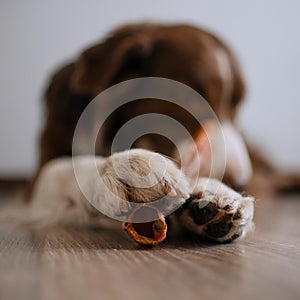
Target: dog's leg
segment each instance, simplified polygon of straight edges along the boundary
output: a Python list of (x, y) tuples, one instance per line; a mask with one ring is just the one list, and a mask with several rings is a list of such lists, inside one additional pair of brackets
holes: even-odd
[(148, 246), (153, 246), (163, 241), (166, 237), (167, 225), (165, 221), (164, 216), (172, 212), (183, 204), (189, 196), (190, 189), (189, 184), (184, 175), (173, 162), (161, 155), (150, 151), (139, 149), (134, 149), (112, 155), (105, 163), (100, 170), (101, 178), (105, 188), (97, 188), (96, 207), (99, 206), (101, 211), (106, 211), (111, 216), (116, 216), (121, 215), (125, 216), (123, 227), (137, 243)]
[[(149, 203), (167, 196), (164, 208), (172, 210), (182, 205), (189, 196), (189, 186), (184, 176), (180, 177), (180, 171), (172, 161), (160, 155), (150, 151), (139, 149), (135, 149), (115, 154), (106, 159), (96, 156), (96, 165), (94, 156), (76, 157), (73, 161), (69, 158), (62, 158), (51, 161), (45, 165), (38, 179), (30, 204), (16, 210), (4, 211), (0, 214), (0, 220), (5, 220), (17, 223), (37, 225), (43, 227), (58, 224), (79, 225), (83, 223), (88, 223), (92, 220), (94, 225), (96, 219), (101, 219), (102, 214), (117, 218), (123, 214), (131, 215), (130, 203)], [(76, 169), (76, 177), (74, 173), (73, 162)]]
[(209, 179), (203, 178), (198, 181), (195, 189), (191, 197), (184, 205), (178, 214), (179, 219), (181, 224), (187, 229), (198, 235), (220, 242), (224, 242), (231, 241), (239, 237), (243, 237), (249, 231), (253, 228), (254, 201), (254, 197), (244, 197), (220, 182), (214, 179)]
[(44, 165), (37, 180), (32, 196), (28, 204), (19, 204), (2, 209), (0, 213), (0, 221), (5, 223), (27, 225), (31, 227), (50, 227), (58, 224), (67, 225), (79, 225), (88, 222), (92, 209), (90, 204), (84, 198), (80, 191), (78, 184), (74, 175), (73, 167), (71, 158), (59, 158), (51, 161)]
[[(169, 159), (157, 153), (142, 149), (133, 149), (123, 152), (117, 153), (108, 158), (101, 168), (99, 168), (99, 173), (102, 181), (97, 188), (97, 197), (99, 200), (99, 205), (103, 204), (105, 210), (105, 205), (111, 204), (112, 213), (124, 213), (121, 207), (114, 207), (112, 200), (112, 195), (116, 195), (119, 198), (125, 200), (130, 203), (149, 203), (167, 196), (169, 200), (165, 200), (165, 205), (171, 207), (182, 205), (189, 196), (190, 189), (189, 184), (183, 172)], [(106, 187), (112, 193), (107, 193), (103, 192), (103, 183)]]

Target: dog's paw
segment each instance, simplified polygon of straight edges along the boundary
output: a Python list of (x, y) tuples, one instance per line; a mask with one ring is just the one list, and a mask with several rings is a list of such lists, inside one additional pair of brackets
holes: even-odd
[(253, 229), (254, 199), (253, 197), (244, 197), (220, 182), (213, 179), (200, 179), (197, 184), (196, 188), (190, 198), (183, 206), (179, 214), (180, 223), (189, 230), (196, 234), (218, 242), (229, 242), (239, 237), (243, 237), (249, 231)]
[(133, 149), (115, 154), (109, 157), (99, 171), (101, 179), (106, 188), (106, 193), (103, 194), (103, 188), (98, 198), (101, 202), (102, 207), (104, 212), (109, 210), (108, 215), (112, 216), (125, 215), (130, 213), (136, 203), (144, 204), (149, 203), (157, 208), (165, 215), (173, 211), (184, 203), (189, 196), (190, 189), (189, 184), (180, 169), (169, 159), (157, 153), (141, 149)]

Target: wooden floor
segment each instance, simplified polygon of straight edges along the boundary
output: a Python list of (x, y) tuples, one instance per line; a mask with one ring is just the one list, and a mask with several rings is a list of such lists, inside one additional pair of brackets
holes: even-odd
[[(256, 206), (256, 230), (245, 239), (230, 244), (216, 245), (203, 243), (191, 237), (183, 236), (172, 236), (160, 246), (153, 249), (145, 249), (135, 245), (125, 233), (117, 229), (90, 230), (86, 229), (54, 229), (41, 232), (20, 228), (0, 227), (0, 300), (15, 299), (30, 300), (43, 299), (192, 299), (300, 299), (300, 196), (285, 196), (274, 200), (266, 199), (258, 200)], [(15, 197), (11, 193), (1, 193), (2, 199), (8, 201)]]

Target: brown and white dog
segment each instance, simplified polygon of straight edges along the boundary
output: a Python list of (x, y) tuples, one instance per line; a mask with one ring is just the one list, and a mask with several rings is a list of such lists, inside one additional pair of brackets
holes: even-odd
[[(50, 161), (59, 157), (72, 155), (72, 142), (76, 125), (83, 111), (95, 96), (112, 85), (130, 79), (144, 77), (159, 77), (172, 79), (187, 85), (202, 95), (211, 107), (220, 122), (227, 149), (225, 175), (223, 179), (233, 187), (244, 189), (252, 177), (252, 168), (247, 148), (235, 125), (235, 119), (238, 107), (245, 94), (245, 84), (238, 64), (231, 50), (216, 36), (199, 28), (187, 25), (167, 25), (143, 23), (123, 26), (111, 33), (106, 39), (87, 49), (74, 61), (63, 67), (54, 74), (46, 94), (46, 118), (40, 141), (40, 157), (38, 170), (33, 186), (33, 202), (46, 207), (51, 205), (44, 203), (53, 199), (52, 191), (57, 190), (68, 197), (59, 202), (67, 204), (71, 197), (76, 208), (72, 220), (89, 214), (92, 208), (83, 204), (79, 190), (72, 197), (72, 192), (76, 190), (71, 169), (71, 159), (66, 158)], [(173, 195), (177, 201), (188, 200), (179, 214), (179, 219), (186, 228), (198, 234), (203, 235), (218, 241), (227, 241), (244, 234), (252, 227), (253, 209), (253, 197), (243, 197), (219, 182), (213, 180), (209, 182), (205, 179), (199, 179), (192, 190), (184, 180)], [(102, 135), (97, 139), (96, 154), (105, 157), (110, 155), (110, 146), (117, 131), (129, 120), (140, 115), (150, 113), (166, 114), (180, 122), (195, 139), (202, 164), (197, 167), (203, 177), (208, 176), (209, 163), (218, 157), (219, 136), (215, 135), (212, 143), (205, 137), (204, 131), (214, 136), (215, 129), (212, 123), (204, 123), (202, 129), (187, 111), (179, 107), (173, 107), (158, 99), (141, 99), (127, 104), (116, 110), (106, 122)], [(135, 202), (148, 202), (171, 193), (172, 188), (166, 189), (165, 182), (169, 182), (173, 175), (168, 173), (165, 179), (150, 192), (143, 189), (139, 191), (127, 186), (129, 178), (120, 179), (116, 176), (110, 182), (112, 191), (126, 183), (120, 191), (120, 195), (126, 191), (124, 198), (131, 194), (139, 195)], [(165, 137), (155, 134), (146, 134), (134, 142), (133, 147), (152, 150), (174, 158), (175, 145)], [(251, 154), (252, 161), (260, 170), (274, 175), (274, 170), (258, 156)], [(137, 160), (148, 163), (153, 152), (139, 149), (130, 150)], [(108, 157), (107, 161), (119, 158), (118, 166), (122, 169), (125, 152)], [(190, 167), (196, 164), (192, 158), (189, 163), (181, 162), (187, 174), (194, 172)], [(106, 201), (106, 195), (101, 195), (101, 185), (98, 191), (96, 182), (91, 190), (96, 191)], [(65, 220), (67, 213), (62, 205), (62, 210), (58, 219)], [(107, 163), (103, 157), (99, 159), (99, 166)], [(62, 174), (67, 183), (61, 186)], [(172, 174), (179, 171), (172, 165)], [(49, 181), (56, 186), (49, 190)], [(88, 173), (88, 158), (84, 170)], [(195, 155), (187, 150), (187, 157)], [(137, 164), (137, 170), (141, 170), (143, 165)], [(47, 198), (42, 195), (49, 192)]]
[[(96, 95), (110, 86), (128, 79), (143, 77), (147, 76), (168, 78), (184, 83), (202, 95), (216, 114), (223, 128), (227, 150), (225, 179), (234, 187), (244, 188), (250, 180), (252, 175), (251, 165), (245, 145), (234, 124), (237, 108), (244, 95), (245, 89), (244, 82), (237, 62), (234, 56), (227, 46), (217, 37), (201, 29), (186, 25), (171, 25), (143, 24), (125, 25), (116, 30), (103, 41), (85, 50), (76, 61), (65, 66), (54, 75), (46, 95), (46, 123), (42, 133), (41, 142), (39, 168), (45, 163), (51, 159), (62, 156), (70, 156), (72, 151), (72, 139), (76, 124), (83, 110)], [(97, 154), (106, 156), (110, 154), (109, 147), (118, 129), (129, 120), (136, 116), (149, 113), (159, 113), (166, 114), (180, 122), (194, 136), (199, 130), (199, 125), (185, 110), (175, 107), (169, 107), (165, 102), (152, 99), (144, 99), (144, 101), (130, 103), (115, 112), (108, 120), (105, 132), (97, 144), (96, 149)], [(132, 146), (156, 151), (169, 156), (174, 156), (175, 146), (166, 138), (152, 133), (139, 138)], [(218, 142), (211, 146), (218, 147)], [(203, 177), (209, 174), (202, 173)], [(202, 170), (207, 169), (202, 165)], [(203, 160), (208, 162), (209, 158)]]

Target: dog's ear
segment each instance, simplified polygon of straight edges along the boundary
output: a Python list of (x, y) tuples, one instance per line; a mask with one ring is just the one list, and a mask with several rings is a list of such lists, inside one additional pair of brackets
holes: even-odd
[(142, 65), (152, 52), (152, 42), (150, 37), (144, 32), (136, 32), (124, 34), (125, 33), (119, 31), (102, 43), (88, 49), (82, 53), (75, 64), (75, 69), (70, 82), (72, 90), (77, 93), (84, 94), (92, 94), (97, 95), (100, 91), (117, 82), (121, 75), (122, 74), (126, 74), (130, 78), (138, 75), (138, 69), (143, 69)]

